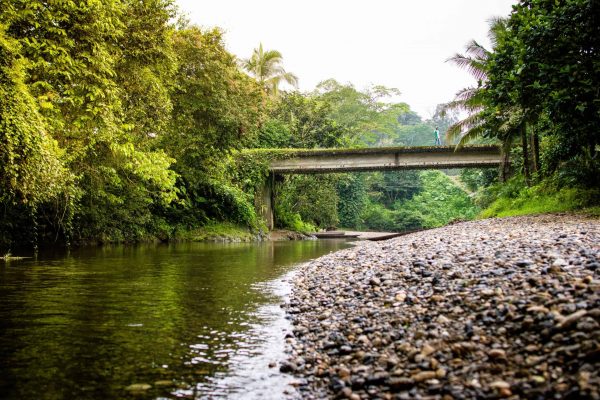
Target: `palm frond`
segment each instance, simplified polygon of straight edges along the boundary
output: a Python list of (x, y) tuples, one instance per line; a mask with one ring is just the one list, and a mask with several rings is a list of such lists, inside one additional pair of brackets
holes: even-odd
[(457, 139), (457, 138), (461, 138), (466, 135), (468, 136), (470, 131), (483, 125), (485, 119), (482, 112), (479, 112), (474, 114), (470, 115), (464, 119), (450, 126), (446, 132), (446, 136), (449, 141), (453, 141)]
[(298, 85), (298, 78), (295, 74), (287, 72), (285, 72), (282, 76), (283, 80), (290, 85), (294, 87), (297, 87)]
[(481, 89), (473, 87), (469, 87), (459, 90), (455, 95), (455, 101), (466, 101), (476, 96), (477, 96)]
[(261, 42), (258, 48), (254, 48), (252, 56), (248, 59), (243, 61), (242, 66), (262, 84), (268, 92), (276, 96), (278, 92), (278, 86), (282, 80), (293, 86), (297, 87), (298, 78), (293, 74), (286, 72), (281, 65), (283, 58), (281, 53), (276, 50), (265, 50)]
[(467, 144), (475, 140), (483, 137), (485, 133), (485, 130), (482, 124), (478, 126), (474, 127), (461, 136), (461, 137), (456, 147), (458, 149)]
[(496, 48), (498, 44), (499, 39), (504, 32), (508, 30), (508, 18), (504, 17), (493, 17), (488, 20), (490, 27), (488, 34), (488, 37), (492, 45), (492, 48)]
[(486, 60), (481, 60), (477, 59), (458, 53), (446, 60), (448, 62), (452, 62), (460, 68), (466, 69), (475, 79), (479, 80), (483, 80), (487, 79), (487, 75), (485, 69)]
[(452, 111), (460, 112), (464, 111), (470, 113), (475, 113), (479, 112), (484, 108), (482, 103), (479, 101), (474, 101), (457, 99), (442, 105), (441, 111), (445, 112)]
[(483, 61), (488, 59), (491, 53), (476, 41), (472, 40), (467, 44), (466, 48), (466, 52), (469, 56), (473, 57), (478, 60)]

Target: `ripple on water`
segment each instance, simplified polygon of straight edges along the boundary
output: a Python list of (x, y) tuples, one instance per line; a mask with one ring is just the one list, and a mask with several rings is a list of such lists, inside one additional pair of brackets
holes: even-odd
[[(254, 324), (250, 323), (247, 331), (238, 335), (240, 339), (235, 350), (231, 349), (217, 350), (215, 354), (226, 354), (230, 368), (226, 373), (218, 373), (206, 381), (195, 385), (196, 399), (213, 398), (277, 400), (284, 398), (300, 398), (291, 384), (294, 380), (292, 376), (279, 372), (278, 364), (286, 358), (285, 351), (285, 335), (292, 330), (291, 323), (285, 317), (285, 311), (279, 305), (282, 301), (286, 301), (291, 291), (290, 280), (295, 272), (291, 272), (280, 279), (256, 284), (256, 289), (272, 295), (274, 302), (260, 307), (253, 315), (259, 322)], [(190, 396), (195, 391), (185, 390), (178, 390), (172, 394), (179, 396)], [(273, 363), (277, 366), (269, 369)]]

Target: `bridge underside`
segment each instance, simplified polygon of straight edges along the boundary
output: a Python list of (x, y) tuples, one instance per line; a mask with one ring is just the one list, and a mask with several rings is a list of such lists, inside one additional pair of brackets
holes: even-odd
[(500, 165), (501, 159), (500, 149), (496, 146), (474, 146), (464, 147), (455, 151), (455, 146), (441, 146), (437, 147), (415, 148), (383, 148), (332, 150), (317, 150), (300, 153), (289, 158), (273, 161), (270, 168), (273, 173), (323, 173), (407, 169), (434, 169), (496, 167)]

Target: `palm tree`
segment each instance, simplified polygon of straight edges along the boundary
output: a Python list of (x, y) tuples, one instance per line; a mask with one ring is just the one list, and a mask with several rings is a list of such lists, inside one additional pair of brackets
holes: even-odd
[[(467, 44), (465, 54), (457, 54), (447, 60), (462, 68), (466, 69), (477, 81), (477, 85), (460, 90), (455, 96), (454, 100), (444, 105), (443, 111), (466, 111), (468, 116), (452, 125), (448, 128), (446, 135), (449, 141), (459, 140), (457, 148), (484, 135), (485, 131), (484, 124), (486, 120), (484, 116), (485, 98), (484, 88), (488, 78), (486, 72), (489, 58), (493, 53), (474, 40)], [(502, 31), (506, 29), (507, 20), (503, 18), (490, 19), (489, 37), (493, 48), (497, 45), (497, 39)]]
[(286, 71), (281, 65), (283, 59), (281, 53), (275, 50), (269, 50), (265, 51), (261, 43), (257, 49), (254, 49), (252, 56), (248, 59), (242, 61), (242, 66), (258, 80), (265, 88), (267, 92), (275, 96), (279, 93), (279, 84), (283, 81), (297, 88), (298, 78), (293, 74)]
[[(490, 121), (485, 118), (486, 96), (485, 90), (488, 79), (487, 72), (490, 58), (494, 54), (473, 40), (467, 45), (465, 54), (457, 54), (448, 60), (470, 72), (477, 81), (477, 86), (463, 89), (457, 93), (454, 100), (444, 105), (444, 110), (466, 111), (468, 116), (449, 127), (446, 133), (447, 138), (452, 141), (459, 138), (457, 149), (467, 143), (483, 136)], [(501, 174), (503, 180), (506, 178), (509, 164), (508, 160), (510, 149), (515, 138), (520, 136), (521, 140), (523, 163), (523, 174), (529, 184), (531, 171), (537, 171), (539, 160), (539, 140), (535, 132), (527, 133), (531, 117), (528, 112), (515, 103), (497, 110), (494, 123), (497, 131), (494, 136), (500, 140), (502, 144), (503, 160)], [(503, 17), (490, 20), (489, 38), (493, 49), (497, 47), (499, 38), (507, 29), (508, 20)], [(531, 149), (533, 156), (533, 163), (530, 167), (529, 146), (528, 141), (531, 141)]]

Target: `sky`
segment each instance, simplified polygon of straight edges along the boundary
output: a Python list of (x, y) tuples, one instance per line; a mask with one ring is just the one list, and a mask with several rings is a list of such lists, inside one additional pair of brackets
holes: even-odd
[(458, 52), (463, 52), (466, 44), (473, 38), (489, 49), (487, 36), (490, 17), (508, 16), (517, 0), (306, 0), (299, 1), (278, 0), (177, 0), (181, 11), (186, 13), (191, 22), (206, 28), (219, 27), (225, 32), (225, 43), (228, 50), (240, 58), (248, 58), (261, 42), (266, 50), (277, 50), (282, 53), (284, 69), (298, 76), (300, 91), (312, 91), (319, 82), (332, 78), (344, 84), (351, 83), (360, 91), (371, 85), (381, 85), (399, 89), (402, 96), (393, 100), (407, 103), (425, 119), (432, 117), (437, 104), (449, 102), (459, 90), (475, 84), (474, 79), (465, 71), (445, 61)]

